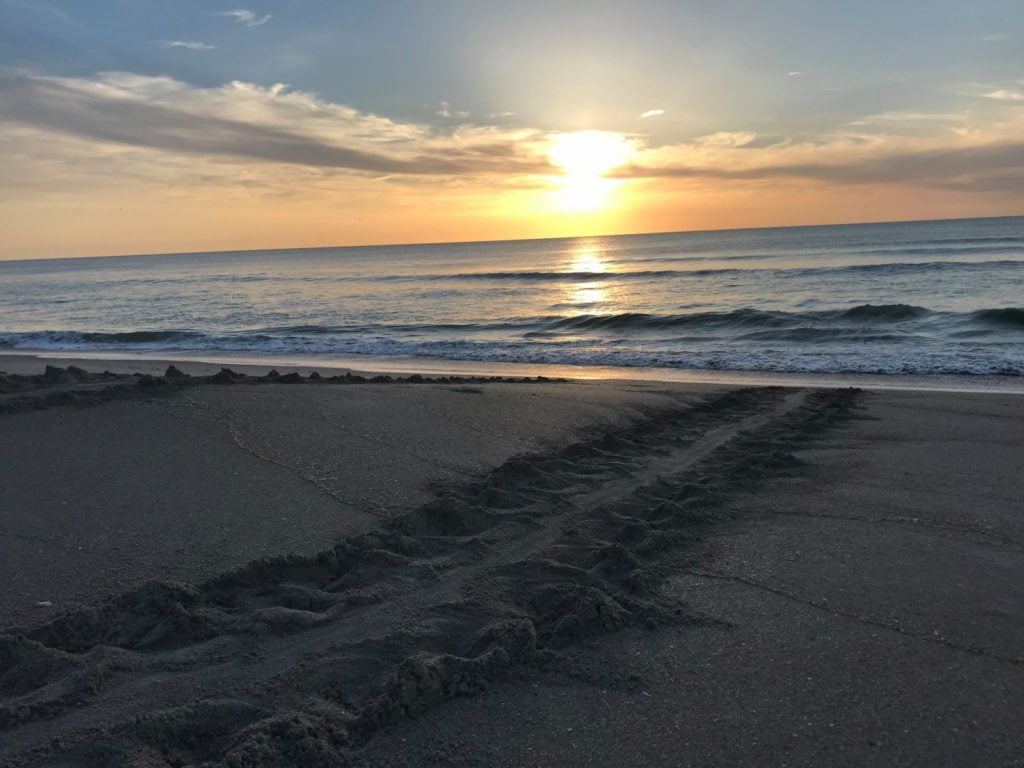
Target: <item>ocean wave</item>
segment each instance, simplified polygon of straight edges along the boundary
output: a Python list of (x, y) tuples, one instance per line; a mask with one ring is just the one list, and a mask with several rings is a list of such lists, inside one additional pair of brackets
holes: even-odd
[[(329, 285), (353, 284), (466, 282), (553, 283), (580, 283), (614, 281), (688, 280), (730, 275), (788, 277), (842, 274), (929, 272), (941, 270), (958, 270), (1013, 269), (1024, 268), (1024, 259), (899, 261), (880, 263), (831, 264), (827, 263), (780, 267), (762, 266), (757, 263), (787, 257), (783, 254), (744, 254), (701, 257), (660, 257), (653, 259), (609, 259), (609, 265), (641, 264), (646, 261), (671, 265), (694, 264), (693, 268), (671, 268), (596, 271), (580, 270), (524, 270), (374, 274), (359, 273), (318, 275), (251, 273), (243, 274), (201, 272), (194, 274), (171, 276), (120, 276), (109, 281), (94, 281), (89, 286), (95, 291), (121, 291), (132, 288), (179, 288), (187, 290), (189, 286), (262, 284)], [(832, 258), (854, 258), (858, 256), (913, 255), (918, 251), (893, 249), (882, 251), (831, 252)], [(700, 262), (752, 262), (751, 266), (700, 267)], [(959, 249), (951, 252), (960, 255), (987, 252)], [(938, 256), (943, 252), (920, 250)], [(798, 253), (791, 258), (806, 259)]]
[(546, 324), (542, 331), (547, 333), (558, 330), (573, 332), (599, 330), (638, 331), (690, 327), (731, 328), (741, 330), (752, 327), (765, 328), (790, 328), (810, 322), (848, 321), (866, 323), (892, 323), (921, 318), (934, 314), (927, 308), (903, 304), (878, 305), (864, 304), (842, 310), (799, 312), (768, 311), (746, 308), (729, 311), (699, 312), (671, 315), (656, 315), (640, 313), (628, 313), (597, 315), (589, 314), (557, 319)]
[(739, 309), (731, 311), (705, 312), (671, 315), (658, 315), (642, 313), (590, 314), (559, 318), (545, 324), (541, 332), (561, 331), (574, 333), (582, 331), (604, 330), (615, 331), (640, 331), (695, 326), (733, 327), (775, 325), (786, 322), (786, 313), (770, 312), (753, 309)]
[(991, 309), (984, 309), (973, 313), (972, 317), (976, 320), (984, 323), (1018, 329), (1024, 329), (1024, 308), (1007, 307), (1009, 308)]
[(983, 261), (941, 261), (899, 262), (849, 265), (837, 267), (807, 268), (800, 268), (792, 271), (869, 272), (898, 272), (952, 270), (988, 270), (994, 268), (1024, 268), (1024, 260), (1008, 259)]
[(633, 346), (596, 343), (591, 340), (493, 342), (478, 340), (413, 340), (360, 338), (333, 338), (299, 343), (293, 338), (234, 337), (229, 341), (211, 337), (175, 351), (201, 354), (216, 359), (218, 354), (253, 354), (268, 358), (302, 355), (310, 361), (351, 356), (426, 358), (486, 362), (735, 371), (814, 373), (939, 374), (1024, 376), (1024, 345), (1015, 345), (993, 354), (975, 344), (940, 347), (912, 344), (847, 339), (819, 345), (765, 341), (729, 344), (714, 339), (682, 349), (668, 344)]
[[(447, 334), (490, 334), (509, 331), (509, 338), (557, 337), (587, 334), (599, 339), (601, 332), (620, 337), (636, 334), (639, 339), (653, 331), (671, 331), (671, 338), (681, 338), (676, 330), (698, 330), (714, 334), (717, 339), (765, 338), (753, 335), (775, 330), (803, 332), (806, 339), (820, 332), (823, 337), (839, 338), (845, 335), (880, 339), (883, 335), (893, 339), (910, 336), (923, 329), (950, 337), (971, 332), (981, 335), (1001, 330), (1016, 339), (1016, 331), (1024, 330), (1024, 307), (989, 308), (963, 313), (935, 311), (921, 306), (899, 303), (895, 304), (862, 304), (843, 309), (790, 312), (743, 308), (726, 311), (698, 311), (675, 314), (626, 313), (534, 316), (482, 322), (326, 325), (310, 324), (253, 328), (215, 335), (192, 329), (170, 329), (102, 332), (98, 331), (52, 330), (0, 334), (0, 345), (10, 348), (33, 348), (48, 349), (88, 347), (215, 348), (230, 348), (267, 341), (294, 342), (300, 345), (342, 337), (396, 338), (408, 334), (441, 337)], [(792, 339), (802, 340), (798, 332)]]
[[(604, 281), (648, 281), (662, 279), (696, 279), (727, 275), (812, 276), (816, 274), (833, 274), (871, 272), (904, 272), (966, 269), (971, 270), (998, 268), (1024, 268), (1024, 259), (1000, 259), (996, 260), (965, 260), (917, 261), (837, 265), (829, 264), (780, 267), (740, 266), (644, 269), (616, 271), (558, 270), (525, 270), (378, 274), (290, 275), (204, 273), (177, 277), (120, 277), (107, 283), (97, 282), (91, 285), (96, 290), (121, 290), (132, 287), (187, 286), (191, 285), (265, 283), (320, 285), (366, 283), (508, 282), (517, 283), (582, 283)], [(704, 258), (661, 258), (650, 260), (660, 263), (676, 263), (710, 261), (758, 261), (780, 258), (779, 254), (767, 255), (740, 255)], [(643, 263), (643, 258), (621, 261), (611, 259), (610, 263)]]
[(909, 304), (862, 304), (846, 308), (798, 312), (741, 308), (730, 311), (695, 311), (683, 314), (625, 313), (527, 317), (480, 323), (319, 325), (311, 324), (254, 328), (226, 333), (207, 333), (194, 329), (167, 329), (104, 331), (59, 330), (0, 333), (0, 347), (12, 350), (226, 354), (342, 356), (346, 355), (425, 356), (464, 360), (736, 370), (902, 373), (974, 373), (1024, 375), (1024, 307), (1001, 307), (959, 313), (933, 310)]
[(831, 254), (834, 256), (842, 256), (846, 254), (880, 256), (896, 256), (905, 255), (912, 256), (954, 254), (959, 255), (974, 255), (1004, 253), (1011, 253), (1024, 250), (1024, 240), (1002, 242), (997, 244), (958, 245), (953, 243), (945, 244), (931, 243), (915, 246), (875, 247), (851, 249), (847, 251), (839, 249)]
[(841, 342), (848, 343), (907, 342), (920, 338), (918, 334), (904, 333), (878, 333), (866, 332), (862, 329), (854, 328), (809, 327), (755, 331), (737, 336), (738, 341), (769, 341), (799, 343), (832, 343)]
[[(541, 270), (525, 271), (475, 272), (430, 275), (418, 277), (425, 280), (482, 281), (569, 282), (590, 282), (602, 280), (627, 280), (650, 279), (661, 277), (698, 276), (739, 270), (718, 269), (704, 270), (670, 270), (644, 270), (617, 272), (591, 271), (545, 271)], [(408, 279), (417, 279), (417, 276), (409, 275)]]
[(466, 323), (379, 324), (274, 326), (239, 332), (235, 335), (260, 334), (275, 336), (316, 336), (345, 335), (369, 333), (429, 333), (452, 332), (460, 333), (487, 332), (506, 330), (521, 330), (534, 327), (538, 321), (544, 321), (552, 318), (540, 318), (515, 321)]
[(958, 237), (932, 238), (911, 240), (904, 240), (895, 247), (904, 246), (959, 245), (971, 243), (978, 244), (990, 243), (1024, 245), (1024, 237), (1017, 235), (982, 236), (970, 235), (965, 235)]
[(976, 351), (973, 347), (959, 350), (915, 348), (909, 351), (905, 345), (851, 344), (812, 348), (792, 346), (785, 349), (746, 345), (741, 348), (718, 346), (687, 350), (664, 348), (622, 348), (597, 346), (580, 341), (550, 344), (518, 344), (434, 342), (411, 345), (399, 343), (367, 345), (351, 349), (356, 354), (424, 357), (485, 362), (651, 368), (788, 373), (850, 373), (896, 375), (987, 375), (1024, 376), (1024, 348), (996, 357)]
[(863, 304), (840, 312), (838, 316), (845, 319), (881, 322), (890, 321), (897, 321), (918, 318), (930, 314), (930, 310), (918, 306), (903, 304), (893, 304), (881, 305)]
[(579, 283), (605, 281), (646, 281), (658, 279), (692, 279), (734, 274), (792, 276), (853, 272), (898, 272), (948, 270), (975, 270), (997, 268), (1024, 268), (1024, 259), (1002, 259), (985, 261), (923, 261), (789, 267), (748, 269), (736, 267), (618, 271), (580, 271), (534, 270), (496, 271), (380, 275), (372, 277), (349, 277), (332, 279), (350, 281), (365, 280), (371, 282), (430, 282), (439, 281), (468, 282)]
[(177, 344), (183, 344), (208, 338), (205, 334), (196, 331), (176, 330), (147, 330), (143, 331), (111, 332), (66, 331), (47, 331), (16, 333), (0, 333), (0, 348), (18, 349), (23, 348), (53, 349), (74, 348), (93, 346), (121, 346), (152, 345), (172, 347)]

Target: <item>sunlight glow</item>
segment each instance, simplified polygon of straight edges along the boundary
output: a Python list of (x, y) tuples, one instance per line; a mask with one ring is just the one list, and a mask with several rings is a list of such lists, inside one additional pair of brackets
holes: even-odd
[(611, 193), (621, 185), (621, 180), (604, 178), (608, 172), (626, 163), (634, 151), (633, 142), (616, 133), (590, 130), (570, 133), (554, 134), (549, 151), (549, 159), (564, 171), (564, 177), (558, 179), (559, 186), (553, 196), (554, 207), (561, 210), (583, 212), (592, 211), (607, 207)]

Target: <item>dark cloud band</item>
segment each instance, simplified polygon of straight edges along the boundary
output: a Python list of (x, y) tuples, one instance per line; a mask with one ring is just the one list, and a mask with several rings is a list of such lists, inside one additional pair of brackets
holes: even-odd
[(547, 163), (522, 152), (506, 141), (445, 148), (443, 152), (422, 151), (405, 154), (389, 154), (338, 145), (276, 127), (191, 112), (168, 106), (81, 90), (54, 79), (20, 78), (0, 80), (0, 118), (90, 138), (181, 153), (243, 157), (272, 162), (388, 174), (430, 175), (461, 175), (475, 173), (528, 173), (551, 172)]

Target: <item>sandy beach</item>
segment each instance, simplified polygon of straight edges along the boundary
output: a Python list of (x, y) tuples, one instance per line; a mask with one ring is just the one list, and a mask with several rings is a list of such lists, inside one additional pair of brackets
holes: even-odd
[(1024, 1), (874, 2), (350, 2), (156, 3), (101, 0), (0, 0), (0, 759), (6, 768), (1024, 768), (1024, 91), (1020, 40)]
[(1019, 765), (1024, 743), (1018, 715), (1024, 705), (1024, 399), (1020, 395), (615, 382), (356, 377), (330, 372), (180, 366), (180, 375), (95, 361), (44, 370), (44, 361), (5, 358), (0, 379), (0, 766), (461, 766)]

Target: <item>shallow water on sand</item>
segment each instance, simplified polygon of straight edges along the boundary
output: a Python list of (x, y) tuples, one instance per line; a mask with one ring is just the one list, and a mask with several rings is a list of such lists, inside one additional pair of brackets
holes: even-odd
[(0, 349), (98, 353), (239, 354), (313, 359), (363, 355), (516, 363), (749, 371), (1024, 375), (1024, 217), (1008, 218), (455, 244), (314, 249), (0, 262)]

